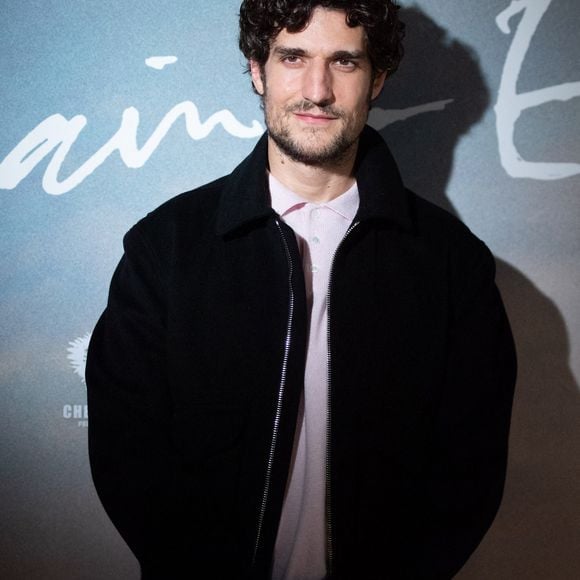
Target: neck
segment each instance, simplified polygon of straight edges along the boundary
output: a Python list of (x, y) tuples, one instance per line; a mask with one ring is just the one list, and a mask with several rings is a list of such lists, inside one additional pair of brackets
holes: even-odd
[(278, 148), (271, 138), (268, 138), (268, 154), (270, 170), (273, 176), (289, 189), (304, 198), (315, 203), (321, 203), (331, 201), (349, 189), (354, 183), (353, 169), (357, 151), (358, 143), (353, 144), (351, 148), (340, 160), (323, 165), (309, 165), (293, 160)]

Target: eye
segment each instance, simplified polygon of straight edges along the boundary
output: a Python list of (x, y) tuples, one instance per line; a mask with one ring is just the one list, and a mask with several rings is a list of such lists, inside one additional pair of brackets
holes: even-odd
[(294, 65), (299, 63), (300, 61), (300, 57), (296, 55), (286, 55), (280, 60), (283, 62), (290, 65)]
[(346, 58), (341, 58), (336, 60), (336, 64), (341, 68), (347, 70), (351, 70), (356, 68), (358, 64), (354, 60)]

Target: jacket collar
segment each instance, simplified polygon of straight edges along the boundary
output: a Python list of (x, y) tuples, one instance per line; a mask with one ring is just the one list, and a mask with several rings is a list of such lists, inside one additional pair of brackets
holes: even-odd
[[(361, 135), (355, 168), (355, 172), (360, 196), (360, 206), (355, 220), (360, 221), (377, 219), (386, 221), (403, 229), (411, 229), (411, 221), (408, 203), (403, 184), (395, 162), (386, 144), (378, 132), (366, 125)], [(238, 165), (226, 180), (218, 212), (216, 230), (220, 236), (275, 214), (269, 203), (267, 179), (268, 156), (267, 132), (260, 139), (251, 154)]]

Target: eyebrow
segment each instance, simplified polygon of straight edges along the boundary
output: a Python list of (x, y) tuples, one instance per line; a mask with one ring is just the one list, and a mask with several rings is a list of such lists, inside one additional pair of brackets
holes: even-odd
[(308, 52), (303, 49), (283, 46), (278, 46), (274, 48), (274, 53), (279, 56), (283, 57), (288, 56), (306, 56)]
[(333, 53), (332, 58), (334, 60), (359, 60), (367, 58), (367, 53), (361, 50), (349, 51), (342, 50), (337, 52)]
[[(330, 54), (330, 60), (357, 60), (366, 59), (367, 55), (365, 51), (361, 50), (350, 51), (344, 50), (340, 50)], [(284, 46), (276, 46), (274, 49), (274, 53), (278, 56), (284, 57), (287, 56), (308, 56), (308, 51), (300, 48), (295, 48)]]

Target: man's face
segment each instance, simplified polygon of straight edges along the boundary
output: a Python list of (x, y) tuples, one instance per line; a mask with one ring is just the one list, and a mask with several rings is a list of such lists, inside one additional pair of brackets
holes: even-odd
[(347, 27), (344, 11), (325, 9), (318, 7), (313, 12), (310, 22), (302, 32), (290, 33), (284, 28), (271, 44), (269, 57), (262, 70), (255, 61), (250, 62), (253, 83), (263, 100), (266, 124), (271, 138), (280, 150), (294, 160), (311, 165), (321, 165), (340, 161), (357, 143), (368, 116), (370, 101), (378, 95), (384, 82), (385, 74), (380, 74), (373, 78), (371, 66), (367, 53), (363, 28), (359, 26), (354, 28)]

